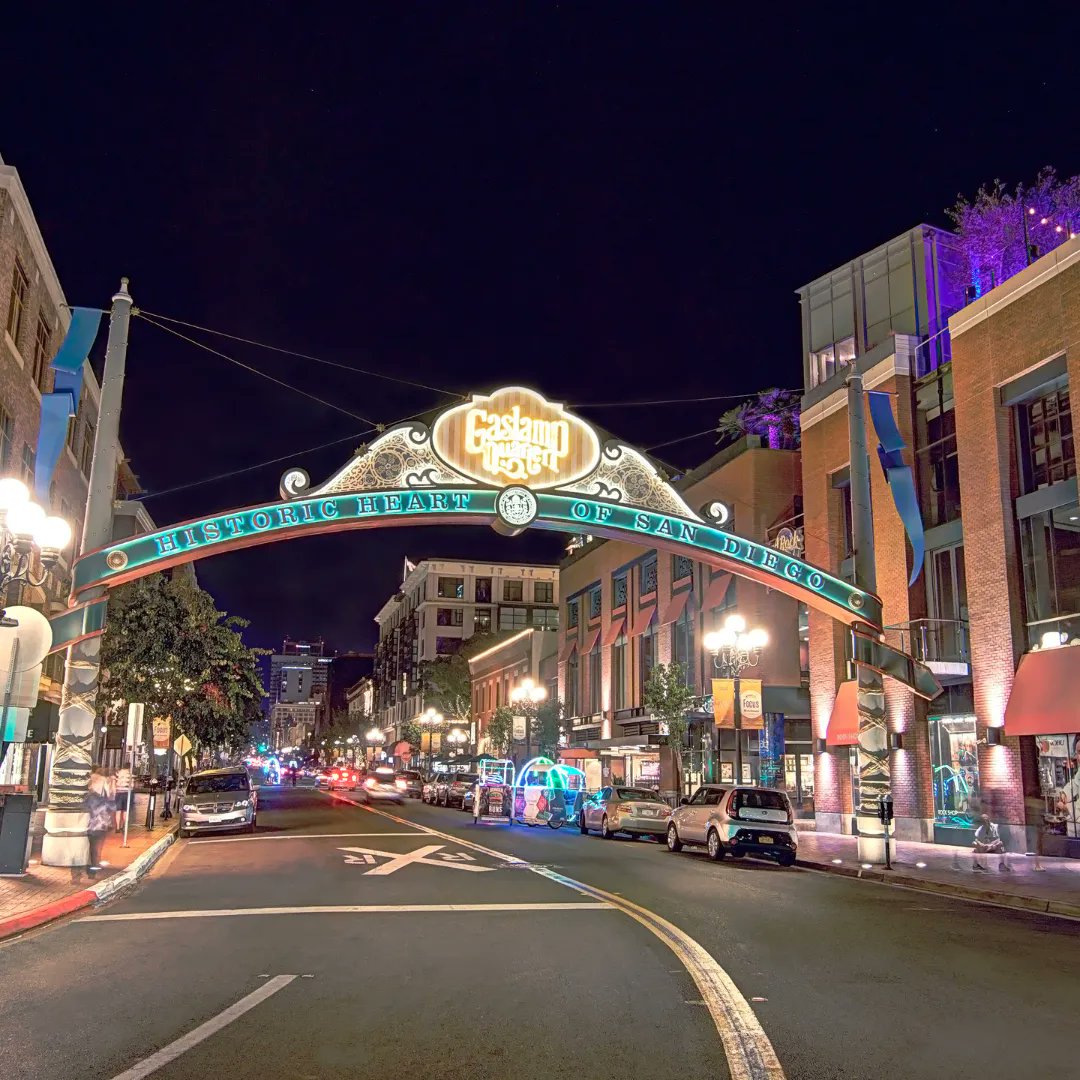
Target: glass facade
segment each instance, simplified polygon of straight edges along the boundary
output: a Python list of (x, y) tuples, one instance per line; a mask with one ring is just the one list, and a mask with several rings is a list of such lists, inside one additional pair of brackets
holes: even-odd
[(1043, 644), (1045, 635), (1059, 634), (1057, 644), (1080, 635), (1080, 505), (1074, 503), (1036, 514), (1021, 521), (1021, 533), (1028, 639), (1028, 648)]
[(627, 708), (627, 639), (625, 633), (618, 636), (612, 646), (611, 663), (612, 707), (617, 710)]
[(1044, 803), (1043, 823), (1046, 834), (1080, 838), (1080, 734), (1063, 734), (1036, 737), (1040, 791)]
[(972, 715), (929, 717), (929, 733), (935, 820), (936, 824), (960, 828), (975, 828), (979, 811), (980, 786), (977, 747), (976, 718)]
[(1076, 470), (1069, 387), (1066, 383), (1016, 407), (1021, 452), (1020, 462), (1025, 490), (1029, 492), (1075, 476)]
[(640, 662), (639, 666), (641, 699), (644, 703), (644, 690), (656, 662), (656, 649), (657, 645), (655, 624), (651, 623), (639, 636), (639, 656)]
[(683, 671), (686, 686), (692, 690), (696, 688), (697, 658), (695, 650), (695, 617), (688, 601), (682, 613), (672, 626), (672, 661), (680, 665)]

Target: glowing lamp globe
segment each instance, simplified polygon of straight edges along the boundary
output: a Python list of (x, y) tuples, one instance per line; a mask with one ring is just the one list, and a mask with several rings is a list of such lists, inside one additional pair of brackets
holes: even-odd
[(72, 529), (68, 522), (62, 518), (55, 516), (48, 516), (35, 534), (35, 538), (43, 552), (58, 553), (66, 548), (72, 540)]
[(35, 503), (27, 501), (13, 505), (7, 512), (7, 526), (19, 541), (29, 542), (35, 539), (38, 532), (44, 524), (46, 519), (45, 509)]
[(8, 512), (14, 507), (28, 502), (30, 497), (29, 492), (25, 484), (17, 478), (7, 477), (0, 480), (0, 512)]

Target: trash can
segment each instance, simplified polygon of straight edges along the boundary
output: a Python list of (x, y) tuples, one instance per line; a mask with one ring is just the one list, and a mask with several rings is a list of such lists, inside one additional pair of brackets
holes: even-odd
[(33, 795), (29, 793), (0, 794), (0, 875), (20, 875), (26, 872), (30, 845), (30, 829), (33, 812)]

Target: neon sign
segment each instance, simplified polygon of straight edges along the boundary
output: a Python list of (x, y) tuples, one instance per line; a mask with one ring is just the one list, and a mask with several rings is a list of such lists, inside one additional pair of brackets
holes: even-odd
[(540, 475), (545, 470), (558, 473), (569, 451), (569, 423), (565, 420), (546, 420), (523, 416), (519, 405), (514, 405), (508, 414), (496, 414), (480, 408), (470, 409), (466, 416), (465, 453), (480, 456), (484, 472), (513, 481), (527, 481)]
[[(110, 586), (207, 555), (286, 538), (343, 529), (416, 524), (437, 520), (490, 525), (499, 518), (499, 501), (505, 491), (458, 489), (417, 489), (316, 497), (253, 507), (182, 524), (150, 534), (129, 538), (84, 556), (75, 565), (73, 585), (75, 596), (98, 585)], [(591, 535), (645, 542), (735, 572), (796, 597), (842, 621), (880, 625), (881, 607), (879, 599), (786, 553), (727, 532), (713, 524), (593, 498), (548, 492), (528, 493), (537, 505), (528, 523), (534, 527), (578, 534), (584, 526)]]

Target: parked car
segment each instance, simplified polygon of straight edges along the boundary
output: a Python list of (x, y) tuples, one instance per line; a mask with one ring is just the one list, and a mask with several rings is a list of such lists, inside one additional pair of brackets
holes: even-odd
[(389, 767), (377, 767), (366, 775), (363, 780), (361, 790), (362, 799), (369, 802), (388, 801), (402, 803), (405, 797), (404, 785), (396, 776), (393, 769)]
[(633, 838), (649, 835), (660, 838), (665, 836), (671, 811), (656, 792), (642, 788), (611, 785), (584, 799), (578, 818), (580, 832), (585, 835), (591, 830), (598, 830), (605, 839), (610, 839), (620, 832), (628, 834)]
[(466, 798), (471, 792), (478, 779), (477, 774), (467, 773), (446, 774), (438, 786), (438, 804), (445, 807), (456, 807), (460, 809), (466, 809)]
[(798, 840), (791, 806), (786, 793), (776, 789), (738, 786), (704, 785), (688, 800), (684, 798), (681, 805), (671, 813), (666, 832), (667, 846), (670, 852), (679, 852), (685, 844), (704, 844), (712, 860), (719, 861), (727, 854), (739, 859), (748, 854), (771, 858), (783, 866), (792, 866), (796, 859)]
[(424, 782), (421, 792), (421, 800), (425, 803), (433, 805), (437, 802), (437, 791), (439, 782), (442, 777), (438, 774), (433, 774)]
[(351, 790), (359, 787), (362, 780), (360, 772), (355, 768), (347, 766), (336, 766), (331, 769), (327, 784), (328, 788), (332, 791), (338, 788)]
[(401, 770), (396, 775), (396, 779), (404, 784), (404, 791), (407, 797), (418, 799), (420, 798), (424, 787), (424, 778), (420, 772), (411, 770)]
[(252, 834), (256, 829), (257, 795), (243, 766), (199, 772), (187, 778), (180, 801), (180, 837), (186, 837), (196, 832), (243, 829)]

